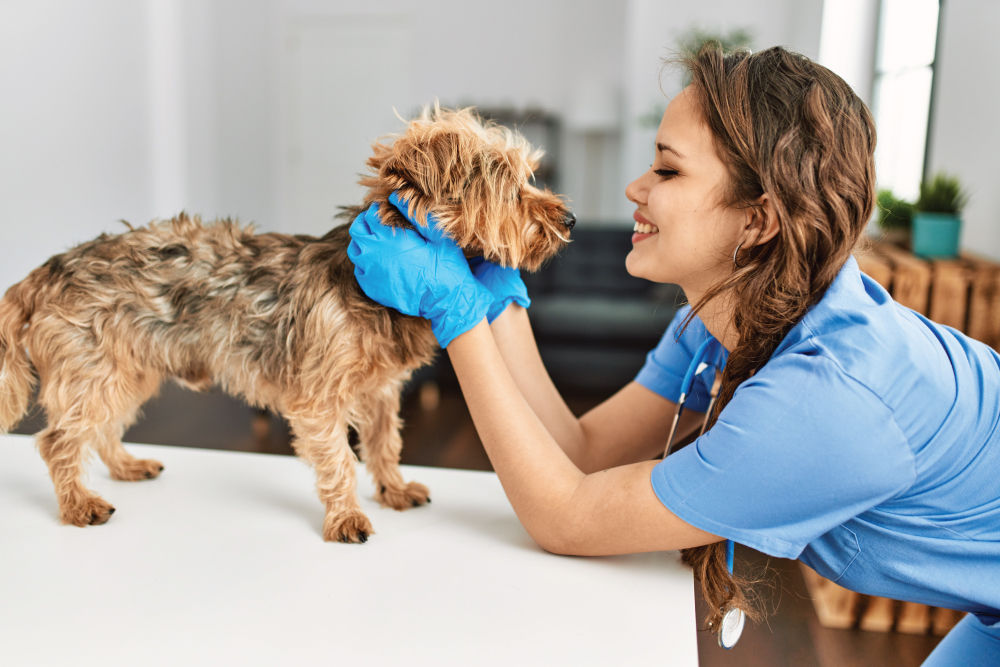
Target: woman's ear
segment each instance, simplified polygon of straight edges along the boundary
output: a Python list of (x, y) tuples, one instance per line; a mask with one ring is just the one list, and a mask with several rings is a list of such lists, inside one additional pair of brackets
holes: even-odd
[(751, 247), (761, 245), (773, 239), (780, 231), (780, 225), (774, 205), (768, 194), (764, 192), (748, 210), (748, 218), (745, 230), (747, 235), (748, 242)]

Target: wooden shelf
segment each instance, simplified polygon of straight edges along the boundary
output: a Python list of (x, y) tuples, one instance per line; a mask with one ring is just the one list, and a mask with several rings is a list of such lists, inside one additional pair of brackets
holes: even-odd
[(1000, 343), (1000, 263), (970, 254), (964, 254), (956, 259), (928, 260), (917, 257), (897, 246), (882, 242), (874, 242), (856, 255), (861, 269), (890, 292), (896, 301), (937, 322), (954, 328), (996, 349)]

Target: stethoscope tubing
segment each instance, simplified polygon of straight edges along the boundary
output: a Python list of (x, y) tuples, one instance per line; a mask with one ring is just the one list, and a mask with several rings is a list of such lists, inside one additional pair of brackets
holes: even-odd
[[(707, 366), (703, 361), (707, 350), (714, 339), (708, 338), (698, 346), (682, 380), (681, 390), (665, 449), (664, 458), (671, 454), (678, 424), (694, 380), (695, 376), (704, 371)], [(702, 433), (705, 429), (705, 424), (703, 424)], [(714, 396), (712, 402), (714, 403)]]
[[(677, 400), (677, 408), (674, 412), (674, 417), (663, 453), (664, 458), (670, 456), (674, 446), (674, 439), (677, 434), (677, 426), (684, 411), (684, 405), (687, 401), (694, 379), (708, 368), (705, 359), (709, 347), (716, 340), (710, 336), (700, 344), (694, 354), (681, 382), (681, 392)], [(716, 363), (715, 379), (709, 392), (708, 406), (705, 411), (705, 420), (701, 426), (700, 436), (704, 434), (715, 405), (715, 400), (718, 396), (722, 375), (718, 370), (718, 363)], [(732, 576), (736, 553), (736, 545), (732, 540), (726, 539), (726, 567)], [(743, 620), (741, 616), (739, 629), (731, 643), (724, 643), (720, 632), (719, 639), (719, 644), (725, 648), (731, 648), (739, 638)]]

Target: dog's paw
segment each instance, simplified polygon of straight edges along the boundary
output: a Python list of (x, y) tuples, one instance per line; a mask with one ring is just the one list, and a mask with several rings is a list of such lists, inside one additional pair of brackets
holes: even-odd
[(164, 469), (164, 467), (159, 461), (153, 460), (144, 460), (136, 459), (117, 466), (110, 471), (112, 478), (116, 480), (127, 481), (136, 481), (157, 478)]
[(352, 510), (347, 512), (335, 513), (327, 513), (324, 523), (324, 541), (337, 541), (347, 543), (363, 543), (367, 541), (368, 537), (374, 533), (372, 525), (367, 517), (360, 510)]
[(64, 523), (78, 526), (99, 525), (107, 522), (115, 511), (114, 507), (98, 496), (87, 496), (81, 501), (61, 508), (61, 518)]
[(403, 510), (425, 504), (430, 502), (428, 487), (416, 482), (409, 482), (405, 487), (397, 488), (382, 486), (376, 496), (377, 500), (385, 506), (398, 510)]

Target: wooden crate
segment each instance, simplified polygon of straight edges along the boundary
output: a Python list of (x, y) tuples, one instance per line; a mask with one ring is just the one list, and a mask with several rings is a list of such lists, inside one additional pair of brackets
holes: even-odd
[(971, 286), (968, 298), (969, 309), (964, 330), (968, 335), (986, 343), (995, 349), (1000, 349), (1000, 266), (995, 262), (974, 256), (968, 255), (963, 257), (970, 275)]
[(1000, 344), (1000, 263), (966, 253), (956, 260), (923, 260), (896, 246), (886, 243), (874, 242), (856, 255), (861, 269), (887, 289), (896, 301), (935, 321), (955, 328), (997, 349)]
[(800, 563), (802, 573), (820, 623), (825, 627), (846, 629), (855, 628), (869, 631), (886, 632), (893, 631), (910, 634), (932, 634), (943, 637), (965, 614), (954, 610), (860, 594), (842, 587), (824, 578), (805, 565)]
[[(954, 260), (924, 260), (894, 245), (873, 241), (856, 254), (861, 270), (885, 288), (896, 301), (935, 321), (955, 328), (995, 348), (1000, 344), (1000, 264), (974, 255), (964, 255)], [(803, 564), (803, 576), (821, 624), (827, 627), (924, 634), (945, 635), (960, 619), (963, 614), (952, 610), (858, 594), (825, 579)]]

